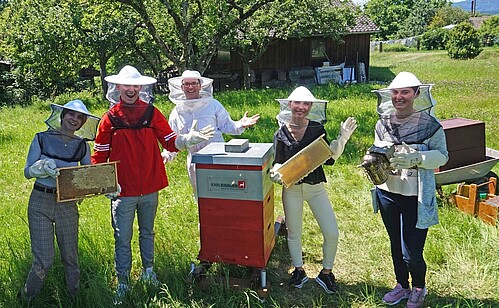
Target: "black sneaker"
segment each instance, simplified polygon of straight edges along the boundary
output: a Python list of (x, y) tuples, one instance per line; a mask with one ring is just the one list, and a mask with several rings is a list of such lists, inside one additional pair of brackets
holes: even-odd
[(295, 269), (292, 273), (292, 278), (290, 279), (288, 284), (297, 288), (302, 288), (305, 282), (307, 282), (309, 278), (307, 276), (304, 270), (299, 270), (295, 268)]
[(338, 284), (336, 283), (334, 274), (331, 271), (329, 274), (325, 274), (321, 271), (315, 280), (320, 286), (324, 288), (324, 289), (328, 294), (332, 294), (336, 292), (338, 289)]

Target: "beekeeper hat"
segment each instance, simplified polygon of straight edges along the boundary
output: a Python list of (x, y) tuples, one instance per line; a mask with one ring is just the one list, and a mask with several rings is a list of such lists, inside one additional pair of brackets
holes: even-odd
[(51, 104), (52, 113), (49, 117), (45, 122), (50, 129), (58, 130), (61, 126), (61, 115), (64, 110), (70, 110), (74, 111), (79, 112), (87, 116), (86, 120), (80, 129), (75, 132), (75, 135), (87, 140), (94, 140), (96, 135), (97, 129), (100, 118), (91, 114), (90, 113), (85, 105), (82, 101), (77, 99), (70, 101), (63, 106), (56, 104)]
[(396, 89), (413, 87), (428, 86), (430, 85), (428, 84), (422, 84), (418, 78), (413, 74), (409, 72), (400, 72), (393, 80), (387, 88), (384, 89), (390, 89), (388, 90)]
[(168, 81), (170, 87), (180, 88), (184, 79), (197, 79), (199, 80), (202, 87), (206, 87), (210, 86), (213, 82), (213, 79), (201, 76), (201, 75), (198, 71), (192, 70), (187, 70), (183, 72), (181, 76), (177, 77), (170, 78)]
[(317, 102), (323, 103), (327, 102), (326, 100), (316, 99), (312, 93), (311, 94), (310, 90), (303, 86), (299, 86), (290, 94), (288, 98), (284, 99), (275, 99), (281, 103), (287, 103), (291, 101), (295, 101), (312, 102), (312, 103)]
[(115, 84), (128, 85), (147, 85), (156, 83), (157, 81), (155, 78), (141, 75), (138, 70), (134, 67), (129, 65), (125, 65), (120, 71), (117, 75), (111, 75), (104, 78), (107, 82)]

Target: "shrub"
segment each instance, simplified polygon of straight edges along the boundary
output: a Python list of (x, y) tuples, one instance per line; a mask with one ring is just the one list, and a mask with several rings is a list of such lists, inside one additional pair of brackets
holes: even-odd
[(430, 50), (444, 50), (448, 37), (449, 30), (441, 28), (433, 28), (423, 34), (421, 38), (421, 44), (423, 49)]
[(386, 52), (402, 52), (409, 51), (409, 48), (406, 46), (399, 44), (392, 44), (388, 45), (384, 45), (383, 47), (383, 51)]
[(480, 39), (482, 46), (488, 46), (499, 45), (499, 16), (494, 16), (484, 21), (478, 31), (480, 38)]
[(446, 47), (450, 58), (455, 59), (470, 59), (474, 58), (479, 55), (481, 51), (479, 37), (477, 31), (467, 22), (462, 22), (455, 27), (450, 31)]

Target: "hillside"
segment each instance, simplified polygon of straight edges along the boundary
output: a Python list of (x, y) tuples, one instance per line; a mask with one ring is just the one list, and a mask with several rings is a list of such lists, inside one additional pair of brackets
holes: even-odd
[[(485, 15), (492, 15), (499, 14), (499, 1), (495, 0), (476, 0), (476, 12)], [(472, 0), (464, 0), (466, 1), (456, 2), (451, 5), (454, 7), (459, 7), (467, 11), (471, 11), (471, 4)]]

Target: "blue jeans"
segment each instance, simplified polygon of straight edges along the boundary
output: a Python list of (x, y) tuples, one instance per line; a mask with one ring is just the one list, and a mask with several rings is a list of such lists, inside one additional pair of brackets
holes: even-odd
[(157, 210), (158, 202), (158, 191), (144, 196), (124, 197), (119, 197), (111, 201), (112, 226), (114, 230), (115, 244), (115, 266), (118, 278), (120, 282), (128, 282), (132, 261), (131, 242), (133, 234), (133, 225), (136, 211), (137, 213), (139, 232), (139, 244), (143, 268), (152, 267), (154, 262), (154, 222)]
[(375, 189), (379, 198), (381, 215), (388, 234), (390, 239), (392, 259), (397, 282), (405, 288), (409, 288), (409, 274), (412, 276), (412, 287), (424, 287), (427, 266), (423, 257), (423, 251), (427, 235), (428, 229), (419, 229), (415, 227), (417, 222), (417, 209), (418, 205), (417, 196), (404, 196), (379, 189)]

